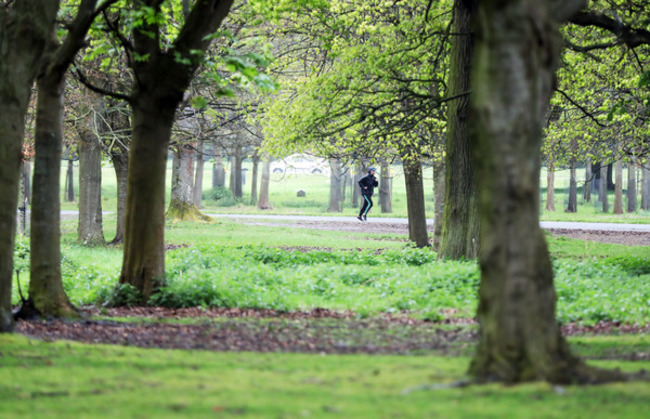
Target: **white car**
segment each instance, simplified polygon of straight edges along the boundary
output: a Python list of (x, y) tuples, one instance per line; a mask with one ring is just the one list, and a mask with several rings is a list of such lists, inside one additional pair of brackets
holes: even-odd
[(329, 165), (327, 160), (304, 154), (294, 154), (282, 159), (278, 160), (271, 163), (271, 167), (270, 169), (272, 173), (300, 173), (323, 174), (329, 173)]

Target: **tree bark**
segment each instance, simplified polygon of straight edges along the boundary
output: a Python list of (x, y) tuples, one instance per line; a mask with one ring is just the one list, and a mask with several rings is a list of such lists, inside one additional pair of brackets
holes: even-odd
[[(379, 198), (381, 210), (381, 213), (393, 213), (392, 204), (392, 181), (390, 165), (385, 161), (381, 161), (381, 167), (379, 185)], [(358, 185), (352, 178), (351, 180), (354, 190), (358, 190), (360, 188), (353, 186)]]
[(233, 149), (231, 157), (231, 166), (230, 185), (230, 189), (234, 197), (238, 198), (242, 198), (242, 147), (239, 145), (235, 145)]
[(260, 159), (256, 149), (253, 155), (252, 162), (251, 188), (251, 200), (250, 205), (257, 205), (258, 195), (258, 177), (259, 163)]
[[(175, 112), (200, 62), (197, 58), (196, 51), (206, 51), (211, 41), (206, 36), (217, 29), (229, 12), (233, 0), (207, 0), (195, 2), (189, 15), (170, 48), (163, 51), (156, 39), (152, 39), (151, 34), (160, 34), (156, 21), (148, 21), (131, 34), (135, 50), (141, 55), (149, 55), (149, 60), (135, 60), (131, 63), (135, 82), (130, 99), (133, 115), (133, 134), (131, 143), (127, 192), (127, 210), (125, 224), (124, 255), (119, 283), (133, 285), (141, 294), (143, 302), (147, 303), (154, 290), (164, 281), (165, 267), (164, 249), (165, 181), (167, 154)], [(143, 4), (152, 8), (156, 13), (160, 13), (161, 3), (155, 0), (144, 0)]]
[(204, 165), (205, 162), (204, 157), (204, 141), (200, 139), (197, 143), (196, 164), (196, 168), (194, 181), (193, 194), (193, 200), (196, 207), (200, 210), (202, 202)]
[(602, 212), (607, 213), (609, 209), (607, 180), (608, 176), (608, 165), (601, 164), (600, 169), (599, 200), (602, 204)]
[(117, 209), (116, 230), (115, 235), (110, 244), (119, 244), (123, 243), (125, 226), (126, 204), (128, 176), (129, 151), (124, 147), (121, 152), (115, 151), (111, 151), (110, 154), (116, 176), (117, 186)]
[(334, 158), (329, 159), (330, 169), (330, 187), (329, 204), (327, 212), (341, 212), (341, 208), (340, 204), (341, 198), (341, 164), (339, 160)]
[(213, 164), (212, 187), (214, 188), (221, 187), (225, 187), (225, 171), (223, 165), (223, 156), (220, 147), (215, 147)]
[(71, 156), (71, 158), (67, 160), (66, 182), (65, 185), (65, 192), (64, 194), (66, 202), (75, 202), (74, 183), (74, 162)]
[[(64, 73), (59, 71), (50, 71), (38, 78), (37, 85), (38, 96), (35, 135), (35, 153), (31, 218), (31, 230), (30, 249), (31, 259), (30, 270), (29, 299), (38, 313), (44, 316), (65, 317), (75, 317), (80, 314), (71, 303), (64, 289), (61, 275), (60, 224), (60, 181), (62, 150), (63, 112), (63, 96), (65, 85)], [(29, 310), (32, 305), (23, 305), (24, 310)]]
[(353, 186), (352, 190), (351, 203), (351, 208), (359, 208), (360, 189), (358, 186), (358, 182), (364, 175), (364, 165), (360, 162), (356, 162), (354, 166)]
[(451, 46), (448, 96), (462, 95), (448, 104), (445, 173), (446, 179), (442, 230), (438, 252), (439, 257), (447, 259), (477, 258), (479, 249), (479, 219), (477, 190), (474, 169), (471, 159), (468, 134), (469, 104), (470, 78), (474, 47), (471, 23), (472, 16), (475, 12), (478, 2), (474, 0), (454, 0), (453, 32), (457, 35), (452, 37)]
[(631, 163), (630, 161), (627, 165), (628, 173), (627, 180), (628, 178), (627, 187), (627, 212), (635, 212), (637, 208), (637, 195), (636, 172), (636, 164), (633, 156)]
[(403, 151), (401, 156), (405, 178), (405, 184), (407, 203), (408, 224), (409, 232), (409, 241), (413, 242), (417, 248), (422, 248), (430, 246), (428, 237), (422, 173), (422, 167), (419, 158), (419, 153), (409, 148)]
[(641, 210), (650, 210), (650, 167), (647, 166), (648, 163), (641, 168), (642, 173), (641, 202)]
[(592, 171), (592, 164), (590, 160), (585, 163), (585, 182), (583, 192), (583, 197), (586, 202), (591, 202), (591, 191), (593, 186)]
[(547, 169), (547, 189), (545, 209), (548, 211), (554, 212), (556, 210), (555, 205), (554, 183), (555, 177), (555, 168), (553, 163), (549, 162)]
[(624, 214), (623, 207), (623, 175), (622, 162), (620, 159), (615, 162), (614, 166), (615, 176), (615, 198), (613, 212), (615, 214)]
[(272, 209), (272, 207), (269, 198), (270, 176), (270, 162), (264, 159), (262, 167), (262, 171), (259, 200), (258, 199), (257, 208), (263, 210)]
[(572, 355), (555, 318), (556, 295), (554, 290), (552, 267), (544, 236), (539, 224), (539, 184), (542, 129), (554, 85), (562, 41), (558, 28), (558, 20), (568, 15), (572, 1), (554, 1), (542, 2), (526, 0), (496, 1), (480, 1), (477, 17), (476, 60), (472, 78), (472, 99), (475, 124), (471, 134), (471, 150), (476, 169), (481, 209), (481, 249), (479, 261), (481, 270), (478, 311), (479, 337), (476, 353), (469, 372), (479, 380), (495, 380), (511, 383), (534, 380), (545, 380), (555, 383), (585, 382), (604, 377), (594, 377), (584, 364)]
[(99, 246), (105, 244), (102, 222), (101, 185), (102, 180), (101, 161), (101, 142), (91, 133), (87, 131), (86, 135), (81, 135), (79, 143), (79, 204), (78, 237), (79, 242), (89, 246)]
[(434, 232), (433, 245), (435, 250), (439, 251), (442, 233), (442, 221), (444, 216), (445, 198), (445, 183), (446, 185), (445, 165), (445, 161), (435, 161), (433, 169), (434, 189)]
[(576, 166), (576, 162), (573, 158), (570, 163), (570, 175), (569, 194), (567, 207), (565, 212), (573, 213), (577, 212), (577, 187)]
[(195, 147), (191, 144), (177, 144), (173, 149), (173, 164), (172, 171), (170, 203), (166, 213), (166, 218), (176, 221), (189, 221), (210, 222), (211, 218), (203, 214), (196, 205), (194, 199), (195, 197), (194, 193), (195, 189), (193, 184), (194, 172), (194, 161), (196, 153)]

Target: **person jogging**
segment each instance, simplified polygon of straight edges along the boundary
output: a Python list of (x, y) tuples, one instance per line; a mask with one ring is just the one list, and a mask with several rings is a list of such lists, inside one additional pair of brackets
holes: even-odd
[(369, 212), (373, 205), (372, 197), (374, 192), (374, 188), (379, 186), (377, 179), (375, 177), (376, 168), (372, 167), (368, 169), (368, 174), (364, 176), (358, 181), (361, 191), (363, 202), (359, 215), (357, 217), (358, 220), (363, 221), (367, 221), (367, 213)]

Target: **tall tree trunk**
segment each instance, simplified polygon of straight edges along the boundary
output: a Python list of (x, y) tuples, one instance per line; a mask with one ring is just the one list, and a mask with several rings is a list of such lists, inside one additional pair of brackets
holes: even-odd
[(547, 169), (547, 186), (546, 203), (545, 207), (546, 211), (554, 212), (556, 210), (555, 205), (554, 183), (555, 177), (555, 168), (553, 162), (549, 161)]
[(66, 202), (74, 202), (75, 198), (74, 187), (74, 162), (71, 157), (68, 161), (66, 174), (65, 195), (64, 193)]
[(101, 143), (91, 132), (87, 132), (86, 135), (82, 135), (79, 140), (79, 204), (78, 237), (79, 242), (89, 246), (97, 246), (105, 244), (102, 222), (101, 185), (102, 180), (101, 161)]
[(204, 155), (204, 141), (200, 139), (197, 143), (196, 164), (196, 168), (194, 181), (193, 194), (193, 199), (195, 206), (199, 209), (201, 209), (203, 186), (204, 162), (205, 164)]
[[(194, 2), (190, 13), (171, 48), (163, 51), (156, 40), (152, 40), (151, 35), (161, 33), (157, 21), (148, 21), (131, 33), (134, 48), (142, 55), (149, 56), (149, 60), (133, 60), (131, 64), (135, 82), (130, 99), (133, 115), (133, 134), (130, 150), (127, 196), (127, 209), (125, 229), (124, 254), (119, 283), (133, 285), (142, 294), (143, 302), (147, 302), (154, 291), (164, 281), (165, 269), (164, 243), (165, 181), (167, 154), (175, 112), (200, 62), (195, 51), (206, 51), (211, 41), (206, 36), (217, 30), (229, 12), (233, 0), (205, 0), (200, 2)], [(152, 8), (155, 13), (161, 13), (161, 2), (146, 0), (143, 4)]]
[(592, 164), (590, 160), (585, 163), (585, 182), (583, 192), (583, 197), (586, 202), (591, 202), (591, 191), (593, 186), (592, 171)]
[(23, 236), (27, 236), (27, 220), (28, 198), (29, 178), (28, 169), (29, 171), (28, 161), (23, 161), (21, 165), (20, 173), (21, 173), (18, 203), (18, 208), (19, 212), (18, 217), (18, 232)]
[(473, 259), (478, 256), (479, 246), (479, 233), (478, 198), (474, 168), (471, 160), (468, 135), (469, 104), (470, 78), (474, 47), (471, 24), (471, 17), (475, 12), (478, 2), (474, 0), (454, 0), (454, 10), (453, 32), (458, 35), (452, 37), (451, 46), (448, 96), (463, 95), (448, 103), (445, 174), (446, 178), (442, 231), (438, 253), (440, 258), (458, 259), (463, 258)]
[(263, 210), (272, 208), (269, 198), (270, 176), (270, 162), (264, 159), (262, 167), (262, 171), (259, 200), (258, 199), (257, 208)]
[(430, 246), (428, 237), (422, 171), (422, 167), (419, 158), (419, 152), (410, 148), (402, 151), (401, 156), (405, 178), (405, 184), (407, 203), (408, 224), (409, 232), (409, 240), (414, 243), (416, 247), (421, 248)]
[(602, 204), (602, 212), (607, 213), (609, 209), (607, 181), (608, 175), (608, 165), (601, 164), (600, 169), (600, 178), (599, 189), (600, 187), (599, 196), (599, 200)]
[(623, 173), (622, 162), (619, 158), (614, 164), (615, 176), (615, 196), (613, 214), (624, 214), (623, 205)]
[(13, 331), (13, 319), (11, 307), (11, 293), (13, 273), (13, 259), (16, 222), (16, 213), (24, 131), (24, 121), (34, 80), (41, 68), (40, 62), (53, 29), (56, 15), (59, 8), (59, 1), (49, 0), (25, 0), (3, 6), (0, 10), (0, 44), (5, 45), (0, 50), (0, 124), (0, 216), (0, 333)]
[(442, 232), (442, 221), (444, 216), (445, 196), (445, 186), (446, 182), (445, 167), (445, 162), (441, 160), (442, 161), (434, 161), (433, 173), (434, 185), (434, 232), (433, 245), (435, 250), (438, 251), (440, 247)]
[[(390, 165), (385, 161), (381, 161), (381, 168), (379, 184), (379, 198), (381, 209), (381, 213), (393, 213), (392, 204), (392, 181)], [(357, 183), (354, 183), (354, 179), (351, 179), (353, 185), (357, 185)], [(358, 190), (360, 188), (351, 188), (354, 190)]]
[(481, 250), (479, 259), (481, 274), (478, 311), (479, 337), (476, 353), (469, 372), (478, 379), (511, 382), (545, 380), (556, 383), (568, 383), (592, 380), (591, 371), (572, 355), (555, 318), (556, 295), (554, 290), (552, 266), (542, 230), (539, 225), (539, 184), (542, 129), (554, 85), (562, 41), (558, 28), (558, 20), (566, 18), (577, 9), (566, 10), (576, 2), (555, 0), (541, 2), (526, 0), (496, 1), (480, 1), (477, 16), (476, 58), (472, 79), (472, 99), (475, 123), (471, 135), (472, 154), (476, 169), (481, 209)]
[(242, 147), (239, 145), (235, 145), (233, 149), (231, 157), (231, 166), (230, 185), (230, 189), (234, 197), (238, 198), (242, 198)]
[(220, 147), (216, 146), (215, 147), (213, 164), (212, 187), (214, 188), (221, 187), (225, 187), (225, 171), (223, 165), (223, 157), (222, 152)]
[(647, 162), (641, 169), (642, 173), (641, 194), (641, 210), (650, 210), (650, 168)]
[(360, 188), (356, 186), (358, 186), (358, 182), (364, 175), (364, 166), (362, 162), (357, 161), (354, 166), (353, 186), (352, 191), (353, 190), (351, 198), (351, 208), (359, 208)]
[(328, 212), (341, 212), (340, 202), (341, 198), (341, 164), (339, 160), (334, 158), (329, 159), (330, 169), (330, 189)]
[(628, 178), (627, 187), (627, 202), (628, 200), (627, 208), (627, 212), (635, 212), (637, 208), (637, 195), (636, 172), (636, 159), (632, 156), (632, 161), (627, 164), (628, 173), (627, 180)]
[(194, 200), (194, 189), (193, 185), (194, 171), (194, 161), (196, 153), (195, 147), (191, 144), (177, 144), (173, 149), (173, 164), (172, 171), (170, 203), (165, 216), (176, 221), (201, 221), (210, 222), (211, 218), (201, 213)]
[(258, 176), (259, 164), (260, 158), (256, 149), (252, 158), (251, 193), (251, 200), (250, 205), (257, 205), (258, 195)]
[[(61, 275), (60, 224), (60, 181), (62, 150), (63, 112), (63, 96), (65, 85), (64, 73), (55, 71), (47, 73), (38, 79), (37, 84), (38, 97), (35, 136), (35, 152), (31, 223), (30, 253), (31, 257), (30, 272), (29, 298), (37, 312), (44, 316), (65, 317), (79, 316), (77, 310), (71, 303), (64, 289)], [(24, 307), (27, 311), (30, 307)]]
[(125, 147), (121, 152), (115, 151), (111, 151), (110, 154), (116, 176), (117, 186), (117, 209), (116, 230), (115, 235), (110, 244), (119, 244), (123, 243), (125, 226), (126, 204), (127, 193), (129, 152)]
[(577, 187), (576, 166), (576, 162), (573, 158), (570, 163), (570, 175), (569, 194), (567, 207), (565, 212), (573, 213), (577, 212)]

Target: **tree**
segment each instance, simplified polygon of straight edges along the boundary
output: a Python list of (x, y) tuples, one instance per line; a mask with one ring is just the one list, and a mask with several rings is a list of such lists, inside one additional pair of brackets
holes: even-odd
[(555, 319), (556, 298), (551, 263), (543, 234), (539, 225), (539, 183), (542, 130), (560, 60), (562, 41), (557, 27), (585, 5), (584, 1), (485, 0), (480, 2), (477, 17), (476, 50), (472, 80), (472, 111), (475, 123), (471, 132), (471, 151), (476, 170), (480, 200), (481, 236), (479, 307), (477, 313), (480, 327), (477, 350), (469, 372), (480, 380), (496, 380), (508, 382), (543, 380), (558, 383), (589, 382), (622, 377), (619, 373), (604, 374), (588, 367), (572, 355)]
[(479, 229), (478, 200), (474, 170), (470, 155), (468, 134), (470, 74), (474, 46), (471, 31), (471, 17), (476, 13), (477, 0), (454, 0), (452, 32), (456, 35), (451, 40), (449, 79), (447, 96), (456, 98), (448, 103), (446, 138), (444, 205), (440, 242), (438, 250), (439, 257), (453, 259), (467, 258), (472, 259), (478, 257), (479, 245)]
[[(123, 264), (119, 282), (132, 285), (142, 294), (143, 300), (147, 301), (155, 289), (161, 284), (165, 274), (164, 253), (164, 194), (167, 151), (175, 112), (192, 77), (201, 62), (202, 53), (206, 50), (212, 39), (211, 35), (218, 29), (230, 10), (233, 0), (209, 0), (196, 2), (178, 34), (168, 46), (162, 46), (161, 28), (162, 4), (156, 0), (146, 0), (130, 12), (143, 18), (145, 13), (153, 12), (152, 19), (135, 20), (132, 35), (133, 42), (129, 61), (135, 81), (129, 100), (133, 113), (133, 132), (128, 177)], [(125, 45), (132, 45), (124, 37)]]

